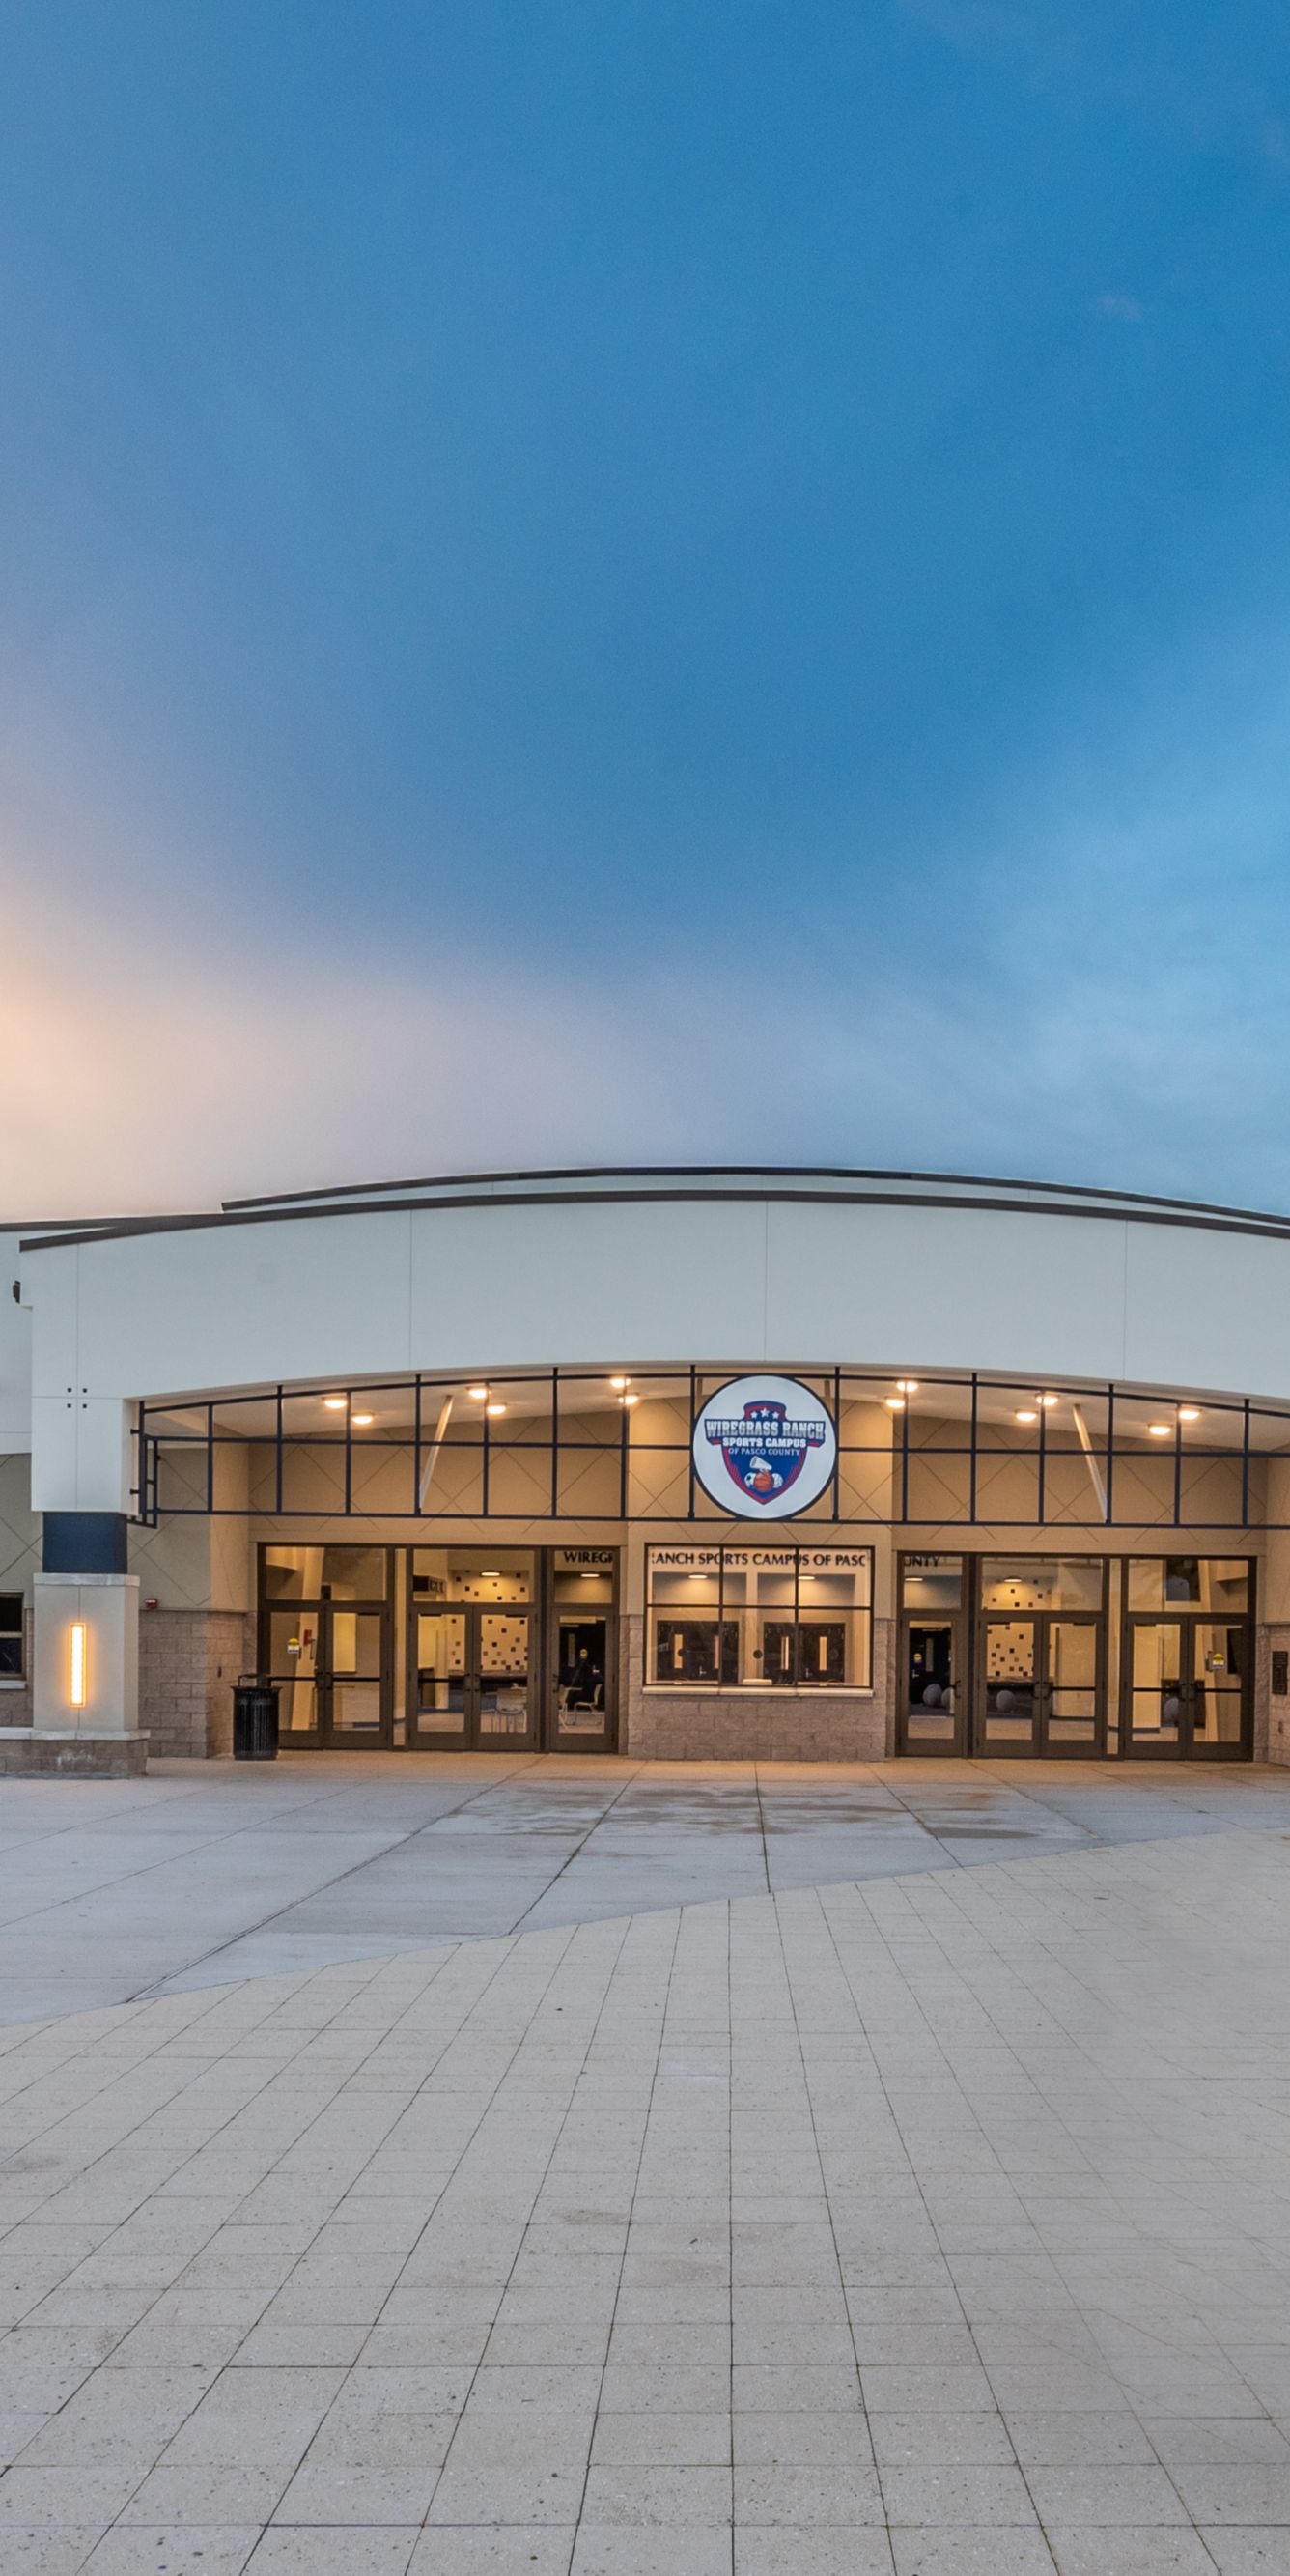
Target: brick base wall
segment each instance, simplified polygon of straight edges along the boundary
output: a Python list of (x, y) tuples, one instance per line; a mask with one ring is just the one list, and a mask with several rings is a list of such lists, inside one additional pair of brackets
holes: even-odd
[(254, 1653), (254, 1619), (240, 1612), (159, 1609), (140, 1613), (139, 1724), (148, 1734), (152, 1758), (207, 1758), (232, 1753), (232, 1689), (241, 1671), (250, 1669)]
[(1290, 1696), (1273, 1697), (1271, 1693), (1271, 1661), (1274, 1650), (1290, 1652), (1290, 1624), (1261, 1624), (1256, 1631), (1254, 1727), (1253, 1751), (1255, 1760), (1290, 1766)]
[(883, 1759), (890, 1748), (892, 1697), (892, 1621), (874, 1621), (874, 1686), (871, 1694), (728, 1690), (687, 1693), (673, 1688), (646, 1690), (642, 1684), (645, 1620), (638, 1615), (626, 1621), (623, 1752), (640, 1759), (697, 1760), (871, 1761)]
[(60, 1776), (108, 1778), (142, 1777), (145, 1771), (148, 1749), (147, 1738), (141, 1733), (122, 1735), (63, 1730), (52, 1733), (33, 1732), (6, 1739), (0, 1737), (0, 1776)]

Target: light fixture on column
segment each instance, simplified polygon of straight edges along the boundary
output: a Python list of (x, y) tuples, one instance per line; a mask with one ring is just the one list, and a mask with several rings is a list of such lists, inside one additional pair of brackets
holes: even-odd
[(78, 1620), (71, 1623), (69, 1633), (69, 1697), (72, 1708), (83, 1709), (87, 1703), (87, 1638), (86, 1623)]

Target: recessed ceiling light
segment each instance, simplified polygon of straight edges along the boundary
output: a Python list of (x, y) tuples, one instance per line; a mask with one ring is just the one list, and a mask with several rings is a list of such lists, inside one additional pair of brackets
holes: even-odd
[(1041, 1409), (1050, 1409), (1056, 1406), (1060, 1400), (1055, 1394), (1045, 1393), (1038, 1399)]
[(506, 1411), (506, 1407), (504, 1403), (497, 1401), (491, 1401), (486, 1404), (485, 1411), (490, 1417), (498, 1417), (504, 1415)]
[(1016, 1412), (1015, 1418), (1018, 1423), (1027, 1425), (1036, 1423), (1038, 1416), (1034, 1409), (1023, 1409)]
[(901, 1393), (907, 1395), (917, 1392), (919, 1387), (919, 1382), (911, 1379), (896, 1380), (897, 1389)]
[(903, 1396), (894, 1396), (885, 1399), (886, 1407), (894, 1412), (905, 1409), (905, 1400)]
[(348, 1399), (342, 1395), (329, 1395), (323, 1399), (325, 1408), (334, 1411), (345, 1410)]
[(500, 1569), (483, 1569), (481, 1572), (481, 1579), (486, 1580), (501, 1580)]
[(374, 1417), (369, 1413), (357, 1413), (350, 1416), (351, 1423), (356, 1427), (367, 1427), (372, 1424)]
[(473, 1386), (467, 1390), (470, 1400), (481, 1402), (486, 1399), (488, 1391), (487, 1386)]
[(1178, 1411), (1178, 1419), (1183, 1422), (1194, 1422), (1201, 1418), (1201, 1409), (1194, 1406), (1179, 1406)]
[(634, 1393), (626, 1393), (619, 1398), (620, 1403), (625, 1407), (635, 1406), (640, 1400), (638, 1395)]
[(1168, 1438), (1172, 1436), (1171, 1425), (1164, 1423), (1154, 1423), (1148, 1426), (1148, 1436), (1156, 1438)]
[(627, 1375), (619, 1375), (611, 1378), (610, 1383), (613, 1389), (620, 1392), (626, 1389), (632, 1383)]

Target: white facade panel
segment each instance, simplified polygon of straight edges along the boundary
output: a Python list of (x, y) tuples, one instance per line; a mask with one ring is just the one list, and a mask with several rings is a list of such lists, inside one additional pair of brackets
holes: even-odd
[(1185, 1227), (1131, 1227), (1130, 1231), (1124, 1375), (1139, 1382), (1241, 1393), (1283, 1401), (1290, 1393), (1290, 1245), (1254, 1235), (1210, 1234)]
[[(102, 1485), (115, 1433), (91, 1428), (97, 1409), (140, 1397), (444, 1370), (747, 1362), (1051, 1375), (1290, 1399), (1290, 1236), (1013, 1205), (881, 1205), (839, 1193), (824, 1201), (674, 1190), (647, 1197), (626, 1175), (604, 1177), (599, 1200), (572, 1192), (541, 1205), (494, 1193), (480, 1205), (374, 1209), (156, 1230), (28, 1251), (23, 1257), (24, 1294), (33, 1307), (41, 1507), (91, 1508), (85, 1482)], [(0, 1363), (23, 1385), (23, 1322), (0, 1337)]]
[(768, 1357), (925, 1370), (947, 1369), (1110, 1378), (1123, 1367), (1125, 1228), (1119, 1221), (962, 1209), (770, 1204), (769, 1208)]
[(413, 1220), (414, 1361), (425, 1368), (549, 1364), (666, 1364), (710, 1356), (761, 1358), (765, 1347), (766, 1208), (756, 1203), (657, 1202), (492, 1208), (430, 1212)]
[(30, 1444), (31, 1316), (15, 1299), (10, 1291), (20, 1275), (19, 1237), (12, 1233), (0, 1234), (0, 1455), (26, 1449)]
[(44, 1268), (69, 1256), (80, 1260), (79, 1342), (82, 1379), (92, 1393), (139, 1396), (161, 1391), (254, 1384), (282, 1377), (309, 1380), (344, 1371), (363, 1375), (409, 1363), (409, 1214), (395, 1213), (180, 1229), (83, 1245), (77, 1254), (39, 1253), (30, 1265), (26, 1287), (35, 1300), (37, 1351), (43, 1353)]

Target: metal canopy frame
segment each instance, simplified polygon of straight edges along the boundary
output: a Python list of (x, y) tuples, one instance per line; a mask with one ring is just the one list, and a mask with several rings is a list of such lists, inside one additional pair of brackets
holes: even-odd
[[(706, 1397), (739, 1373), (768, 1373), (766, 1361), (633, 1371), (630, 1401), (610, 1400), (605, 1370), (532, 1369), (490, 1374), (490, 1395), (522, 1389), (541, 1406), (525, 1415), (453, 1414), (479, 1376), (424, 1373), (148, 1401), (138, 1405), (132, 1499), (136, 1520), (153, 1527), (164, 1517), (205, 1516), (324, 1522), (360, 1519), (453, 1526), (491, 1519), (731, 1527), (732, 1518), (704, 1494), (693, 1471), (693, 1428)], [(824, 1493), (799, 1515), (767, 1527), (861, 1526), (1240, 1531), (1290, 1527), (1263, 1510), (1251, 1482), (1262, 1462), (1290, 1456), (1290, 1412), (1241, 1397), (1189, 1396), (1110, 1383), (1095, 1385), (967, 1372), (919, 1374), (919, 1404), (903, 1403), (865, 1439), (847, 1438), (847, 1405), (891, 1406), (899, 1379), (887, 1372), (783, 1364), (783, 1372), (814, 1389), (832, 1413), (839, 1432), (837, 1465)], [(251, 1446), (258, 1452), (261, 1498), (250, 1504), (220, 1501), (219, 1453)], [(988, 1470), (1007, 1463), (1029, 1470), (1034, 1509), (1005, 1516), (991, 1507)], [(433, 1484), (439, 1460), (469, 1451), (477, 1468), (470, 1504), (438, 1505)], [(1220, 1462), (1232, 1470), (1240, 1502), (1221, 1515), (1198, 1506), (1195, 1471)], [(356, 1462), (398, 1458), (399, 1499), (374, 1503), (355, 1494)], [(519, 1512), (498, 1494), (499, 1468), (521, 1456), (541, 1491), (543, 1508)], [(866, 1460), (891, 1472), (881, 1508), (868, 1507), (843, 1493), (844, 1472)], [(293, 1471), (301, 1458), (335, 1463), (335, 1495), (325, 1503), (293, 1496)], [(654, 1508), (632, 1492), (633, 1473), (651, 1462), (680, 1488), (670, 1506)], [(674, 1434), (651, 1437), (632, 1409), (652, 1395), (670, 1400), (679, 1417)], [(945, 1480), (934, 1510), (920, 1508), (919, 1473), (939, 1461), (963, 1461), (963, 1476)], [(1157, 1508), (1120, 1508), (1128, 1467), (1152, 1469)], [(565, 1480), (598, 1459), (607, 1471), (599, 1499), (565, 1498)], [(1054, 1471), (1062, 1460), (1078, 1461), (1084, 1513), (1054, 1489)], [(359, 1429), (358, 1418), (386, 1398), (404, 1408), (392, 1429)], [(1170, 1417), (1163, 1451), (1133, 1420), (1146, 1409)]]

